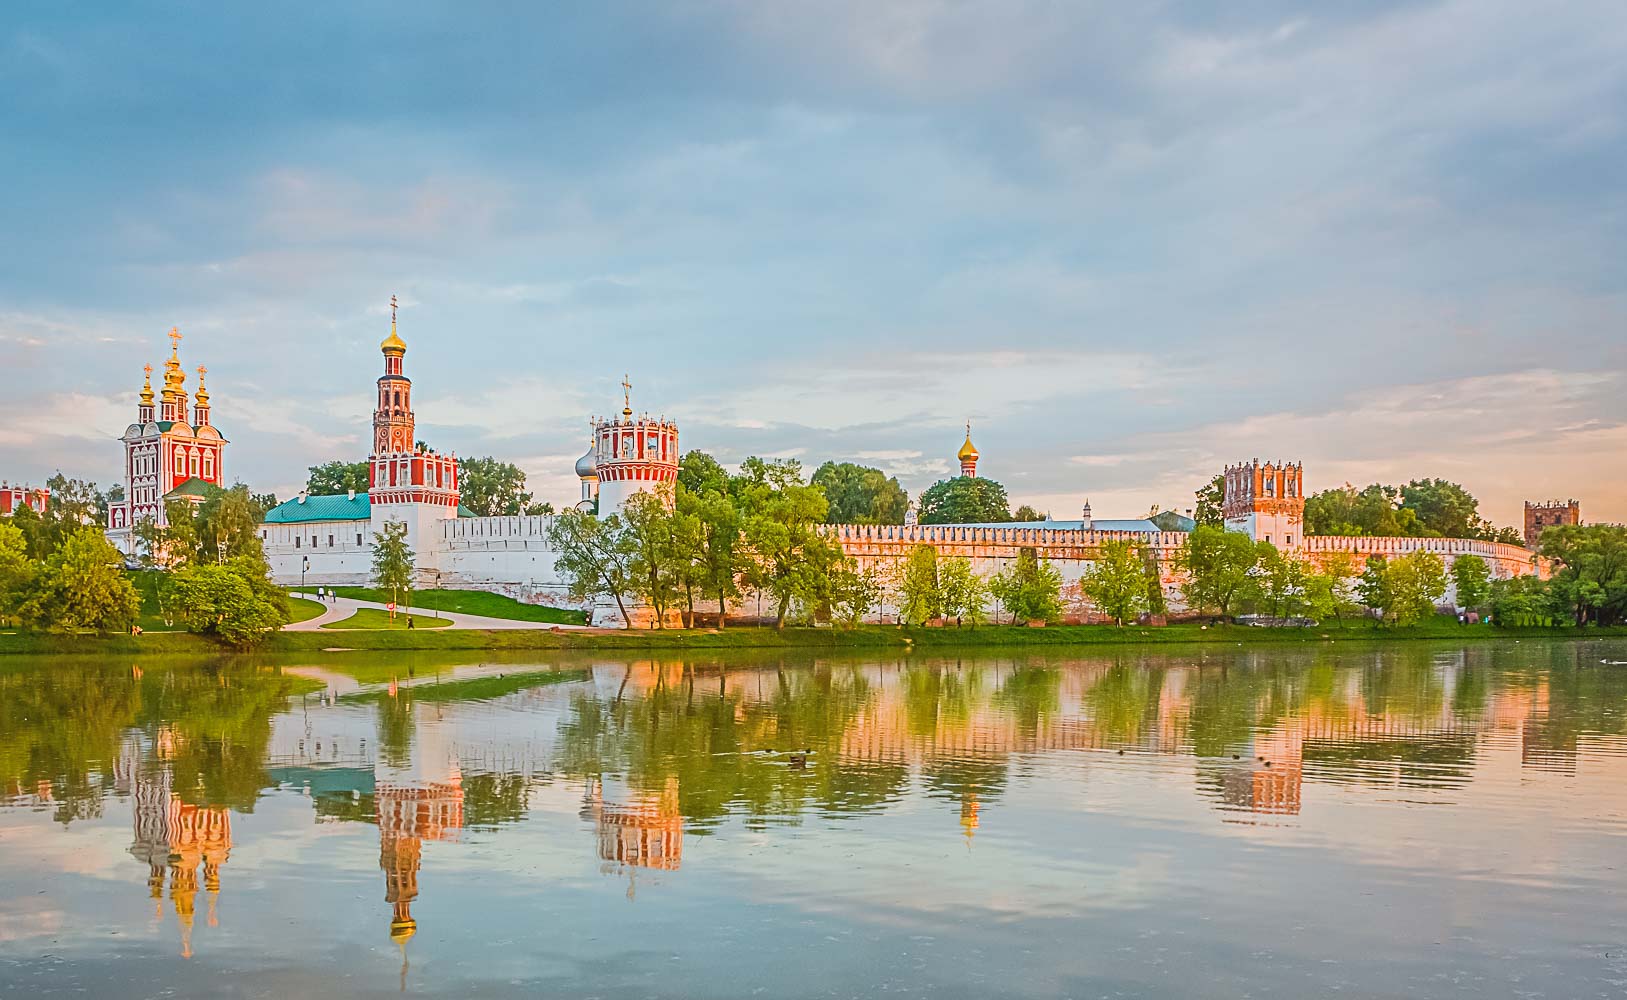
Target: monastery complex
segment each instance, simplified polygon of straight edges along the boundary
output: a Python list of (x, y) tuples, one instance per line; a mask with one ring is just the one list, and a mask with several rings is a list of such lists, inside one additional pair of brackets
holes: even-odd
[[(376, 382), (368, 492), (333, 496), (298, 496), (268, 511), (260, 531), (275, 580), (286, 585), (367, 585), (371, 576), (373, 538), (389, 522), (405, 523), (422, 586), (493, 591), (534, 603), (570, 606), (546, 533), (552, 516), (475, 517), (461, 507), (457, 459), (418, 447), (410, 379), (406, 373), (407, 344), (398, 336), (393, 299), (390, 335), (380, 344), (384, 370)], [(861, 567), (894, 567), (917, 545), (932, 545), (942, 556), (966, 557), (979, 574), (993, 575), (1029, 548), (1058, 568), (1066, 586), (1077, 584), (1105, 542), (1131, 540), (1156, 556), (1170, 608), (1183, 607), (1175, 559), (1187, 536), (1144, 519), (1096, 520), (1086, 500), (1080, 520), (922, 526), (911, 513), (904, 525), (833, 525), (825, 529)], [(171, 349), (156, 410), (150, 376), (142, 391), (137, 417), (124, 434), (126, 500), (109, 510), (108, 536), (127, 554), (137, 547), (134, 526), (146, 517), (163, 524), (165, 500), (183, 497), (197, 502), (224, 483), (225, 437), (213, 426), (202, 367), (190, 414), (178, 352), (179, 333), (171, 332)], [(1253, 461), (1225, 468), (1223, 514), (1227, 527), (1316, 561), (1328, 553), (1394, 557), (1421, 550), (1438, 553), (1449, 566), (1460, 555), (1479, 555), (1498, 579), (1539, 572), (1539, 561), (1528, 547), (1470, 539), (1306, 536), (1303, 529), (1307, 482), (1302, 464)], [(617, 513), (634, 493), (676, 481), (681, 453), (676, 422), (634, 413), (627, 381), (619, 415), (594, 421), (590, 448), (574, 465), (581, 487), (579, 507)], [(1528, 506), (1526, 531), (1577, 517), (1575, 503)], [(962, 475), (976, 477), (979, 457), (968, 435), (955, 457)], [(614, 610), (593, 608), (595, 624), (610, 624)]]

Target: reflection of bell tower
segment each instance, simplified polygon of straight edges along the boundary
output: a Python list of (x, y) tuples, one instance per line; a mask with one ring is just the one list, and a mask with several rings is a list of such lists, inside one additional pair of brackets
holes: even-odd
[(596, 780), (588, 785), (580, 815), (595, 823), (598, 857), (609, 865), (604, 870), (624, 869), (629, 875), (628, 899), (634, 896), (634, 875), (639, 867), (673, 872), (680, 867), (682, 858), (683, 818), (680, 811), (677, 778), (671, 777), (659, 797), (631, 806), (608, 805), (603, 798), (602, 782)]
[(392, 907), (392, 917), (389, 937), (400, 945), (416, 933), (416, 923), (411, 914), (410, 905), (418, 896), (417, 877), (421, 862), (421, 839), (414, 837), (391, 837), (381, 834), (380, 865), (385, 874), (386, 900)]
[(406, 969), (405, 944), (416, 932), (417, 924), (410, 906), (419, 896), (418, 875), (421, 865), (423, 840), (455, 840), (463, 825), (463, 793), (460, 770), (452, 763), (447, 780), (412, 785), (380, 783), (374, 788), (380, 841), (380, 866), (384, 873), (386, 889), (385, 900), (392, 906), (389, 938), (403, 948), (403, 977)]
[(171, 789), (171, 778), (167, 770), (145, 776), (133, 769), (131, 774), (134, 839), (129, 853), (149, 866), (148, 893), (155, 902), (154, 919), (162, 919), (162, 900), (167, 873), (170, 898), (181, 930), (183, 958), (192, 956), (191, 939), (195, 918), (195, 900), (200, 887), (199, 870), (202, 865), (202, 888), (208, 892), (208, 925), (218, 926), (217, 906), (221, 867), (229, 857), (231, 834), (229, 812), (224, 808), (185, 804)]
[(979, 817), (980, 807), (977, 794), (973, 791), (962, 800), (960, 812), (960, 823), (969, 847), (979, 823)]

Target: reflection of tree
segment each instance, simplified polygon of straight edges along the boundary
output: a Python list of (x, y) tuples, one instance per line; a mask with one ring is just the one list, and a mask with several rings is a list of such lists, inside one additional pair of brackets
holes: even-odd
[(516, 822), (524, 818), (528, 811), (532, 782), (525, 774), (484, 772), (464, 775), (462, 781), (464, 826), (470, 828), (494, 828), (502, 824)]
[(1162, 668), (1128, 664), (1120, 662), (1109, 669), (1090, 687), (1085, 696), (1097, 728), (1107, 741), (1123, 743), (1139, 741), (1143, 732), (1156, 727), (1158, 722), (1159, 694), (1164, 684), (1165, 672)]
[(377, 715), (377, 738), (379, 757), (388, 765), (395, 768), (404, 768), (410, 764), (413, 732), (413, 720), (414, 700), (409, 689), (403, 688), (398, 696), (378, 698)]
[(1053, 668), (1021, 666), (1008, 675), (994, 695), (994, 703), (1012, 715), (1020, 731), (1028, 736), (1034, 735), (1044, 721), (1060, 711), (1061, 671)]
[(141, 696), (127, 667), (120, 670), (85, 664), (55, 662), (0, 669), (0, 792), (12, 795), (48, 782), (58, 822), (101, 815), (100, 801), (110, 762), (118, 756), (121, 733), (134, 722)]
[(1436, 666), (1432, 651), (1426, 647), (1414, 647), (1404, 645), (1371, 657), (1362, 672), (1361, 693), (1367, 711), (1374, 715), (1392, 715), (1412, 721), (1437, 720), (1446, 704), (1446, 692), (1442, 671)]
[[(734, 809), (755, 817), (794, 816), (810, 807), (847, 814), (897, 799), (908, 781), (906, 766), (843, 760), (837, 751), (843, 734), (858, 714), (873, 704), (870, 684), (857, 668), (832, 669), (818, 664), (811, 669), (766, 671), (753, 676), (761, 683), (759, 695), (748, 700), (739, 688), (688, 671), (681, 683), (661, 683), (642, 695), (604, 699), (589, 693), (576, 693), (560, 733), (560, 771), (592, 778), (619, 771), (632, 789), (647, 795), (660, 795), (676, 779), (681, 813), (693, 823), (715, 819)], [(800, 767), (787, 755), (812, 750)]]

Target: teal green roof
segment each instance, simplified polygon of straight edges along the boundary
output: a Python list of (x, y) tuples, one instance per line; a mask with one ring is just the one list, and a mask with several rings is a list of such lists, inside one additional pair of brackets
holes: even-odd
[(164, 495), (164, 499), (170, 499), (183, 497), (208, 499), (225, 491), (221, 487), (193, 476), (174, 488)]
[(479, 516), (467, 508), (460, 504), (457, 509), (456, 516), (460, 518), (471, 518)]
[(365, 492), (353, 495), (307, 496), (302, 504), (298, 497), (284, 502), (266, 512), (263, 524), (287, 524), (324, 521), (371, 520), (370, 498)]

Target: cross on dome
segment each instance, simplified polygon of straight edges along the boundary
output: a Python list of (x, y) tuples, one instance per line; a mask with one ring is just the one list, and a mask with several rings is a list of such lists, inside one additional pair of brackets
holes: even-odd
[(624, 373), (624, 378), (621, 384), (624, 390), (624, 406), (623, 415), (630, 418), (633, 413), (630, 404), (630, 391), (632, 386), (630, 382), (630, 376)]

